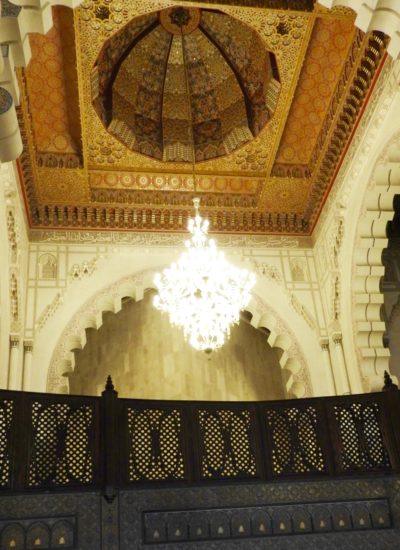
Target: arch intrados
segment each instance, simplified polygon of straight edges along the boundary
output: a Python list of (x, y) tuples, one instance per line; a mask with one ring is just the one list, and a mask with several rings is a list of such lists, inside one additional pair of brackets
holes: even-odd
[[(103, 323), (103, 313), (109, 312), (116, 313), (121, 309), (124, 301), (128, 298), (137, 301), (141, 300), (145, 292), (156, 290), (153, 280), (155, 270), (149, 270), (131, 277), (122, 279), (109, 285), (90, 298), (75, 314), (63, 331), (53, 353), (47, 377), (47, 391), (68, 393), (67, 375), (74, 371), (75, 361), (73, 350), (82, 349), (86, 343), (86, 329), (99, 329)], [(246, 309), (249, 315), (249, 324), (265, 333), (266, 341), (271, 347), (278, 350), (278, 355), (287, 392), (289, 397), (302, 397), (307, 393), (308, 375), (305, 361), (295, 338), (273, 309), (268, 306), (268, 312), (263, 311), (260, 307), (260, 297), (255, 295)], [(55, 376), (60, 380), (56, 388), (50, 382)], [(296, 369), (292, 368), (296, 362), (300, 366)], [(64, 348), (60, 354), (60, 347)], [(295, 347), (295, 353), (291, 348)]]

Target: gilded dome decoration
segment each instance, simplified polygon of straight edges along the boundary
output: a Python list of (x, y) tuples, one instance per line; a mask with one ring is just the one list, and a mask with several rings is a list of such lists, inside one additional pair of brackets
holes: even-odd
[(194, 8), (174, 7), (152, 14), (136, 18), (105, 42), (92, 73), (92, 97), (95, 108), (107, 130), (130, 149), (159, 160), (178, 162), (192, 162), (193, 140), (197, 162), (229, 154), (254, 137), (263, 129), (273, 114), (280, 88), (279, 72), (274, 54), (268, 51), (258, 34), (254, 30), (230, 16), (216, 11)]
[[(328, 195), (374, 89), (385, 76), (387, 38), (379, 31), (363, 33), (354, 26), (355, 14), (351, 9), (327, 10), (310, 0), (251, 0), (196, 6), (191, 1), (157, 9), (153, 1), (133, 2), (87, 0), (74, 10), (61, 6), (52, 8), (53, 27), (44, 35), (35, 32), (28, 36), (32, 56), (27, 67), (19, 71), (20, 104), (1, 115), (18, 117), (24, 150), (19, 161), (31, 228), (102, 228), (106, 230), (184, 232), (192, 212), (192, 193), (200, 194), (205, 216), (209, 217), (213, 233), (311, 235)], [(197, 165), (194, 179), (191, 165), (194, 150)]]

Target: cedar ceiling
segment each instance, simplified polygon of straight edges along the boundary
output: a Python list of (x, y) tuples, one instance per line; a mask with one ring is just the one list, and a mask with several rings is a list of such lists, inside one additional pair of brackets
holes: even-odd
[[(211, 3), (154, 10), (151, 0), (121, 4), (112, 0), (106, 3), (86, 2), (73, 11), (63, 7), (53, 8), (54, 27), (45, 35), (30, 35), (32, 58), (28, 67), (19, 73), (22, 93), (19, 115), (23, 129), (25, 150), (19, 162), (31, 228), (82, 228), (151, 231), (184, 231), (187, 217), (192, 214), (192, 199), (195, 194), (201, 196), (201, 211), (210, 218), (211, 231), (229, 233), (310, 235), (313, 229), (385, 57), (384, 37), (379, 33), (363, 34), (354, 27), (354, 12), (343, 8), (329, 11), (307, 0), (290, 3), (298, 9), (287, 9), (288, 2), (276, 0), (271, 8), (259, 7), (250, 0), (242, 7)], [(195, 154), (195, 179), (192, 172), (193, 150)]]

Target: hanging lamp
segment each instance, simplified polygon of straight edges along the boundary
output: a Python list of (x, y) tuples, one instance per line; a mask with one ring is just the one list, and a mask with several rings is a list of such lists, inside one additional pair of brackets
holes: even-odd
[[(209, 220), (201, 218), (199, 211), (200, 199), (196, 196), (193, 200), (195, 212), (194, 218), (189, 218), (188, 227), (191, 237), (185, 243), (186, 249), (175, 263), (156, 275), (154, 281), (159, 294), (154, 297), (154, 304), (157, 309), (168, 314), (172, 324), (182, 328), (185, 337), (194, 349), (210, 352), (221, 347), (230, 335), (231, 326), (239, 322), (241, 310), (247, 306), (251, 297), (251, 291), (255, 283), (255, 275), (245, 269), (240, 269), (226, 261), (223, 252), (219, 251), (214, 240), (208, 237)], [(193, 184), (195, 190), (195, 151), (193, 131), (192, 110), (184, 46), (182, 32), (182, 48), (184, 59), (186, 91), (189, 103), (189, 124), (191, 131)]]

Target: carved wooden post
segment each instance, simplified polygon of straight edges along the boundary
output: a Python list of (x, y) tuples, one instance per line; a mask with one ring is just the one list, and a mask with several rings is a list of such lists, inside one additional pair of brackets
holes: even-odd
[(386, 422), (391, 433), (389, 435), (389, 446), (390, 458), (394, 469), (400, 472), (400, 430), (399, 426), (400, 416), (400, 393), (398, 390), (398, 386), (394, 384), (388, 372), (385, 370), (384, 377), (384, 385), (382, 390), (386, 395), (386, 399), (385, 399), (387, 407)]
[(11, 396), (14, 410), (10, 436), (11, 444), (10, 452), (11, 458), (12, 483), (11, 488), (15, 491), (25, 491), (28, 487), (27, 483), (28, 479), (30, 447), (32, 439), (31, 399), (27, 395), (22, 392), (14, 392)]
[(119, 443), (118, 400), (118, 393), (114, 388), (111, 377), (112, 376), (108, 376), (105, 389), (102, 393), (101, 404), (101, 441), (102, 463), (103, 494), (108, 502), (112, 502), (117, 495), (119, 488), (120, 479), (119, 475), (120, 461)]
[(397, 390), (398, 388), (398, 386), (394, 384), (391, 377), (387, 371), (385, 369), (384, 376), (384, 387), (383, 385), (382, 391), (390, 391)]

